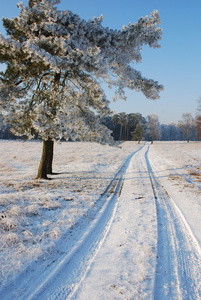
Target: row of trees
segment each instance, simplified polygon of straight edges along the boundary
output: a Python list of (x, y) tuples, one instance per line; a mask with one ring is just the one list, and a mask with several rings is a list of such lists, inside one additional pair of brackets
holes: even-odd
[[(112, 131), (112, 135), (115, 141), (128, 141), (135, 140), (139, 142), (143, 140), (148, 140), (152, 142), (155, 140), (169, 141), (184, 140), (190, 141), (191, 140), (201, 140), (201, 115), (197, 115), (195, 120), (190, 113), (186, 113), (182, 115), (182, 119), (177, 124), (173, 123), (165, 124), (160, 124), (158, 116), (154, 114), (147, 116), (147, 118), (143, 117), (140, 113), (133, 113), (127, 114), (123, 111), (122, 113), (116, 114), (110, 117), (106, 117), (102, 118), (102, 124)], [(0, 115), (0, 139), (13, 139), (20, 138), (13, 134), (10, 130), (10, 126), (5, 124), (3, 115)], [(20, 137), (26, 139), (26, 136)], [(34, 137), (37, 138), (37, 135)]]
[[(95, 142), (112, 144), (113, 140), (110, 129), (112, 129), (114, 139), (119, 140), (140, 139), (145, 138), (152, 140), (159, 139), (168, 128), (160, 126), (157, 115), (151, 115), (146, 119), (139, 114), (123, 114), (111, 117), (111, 112), (107, 98), (101, 86), (102, 81), (115, 90), (114, 100), (121, 99), (126, 99), (125, 92), (126, 88), (137, 91), (141, 91), (146, 97), (153, 100), (158, 99), (163, 86), (156, 81), (143, 77), (141, 73), (132, 67), (141, 61), (141, 50), (144, 45), (148, 45), (153, 48), (158, 48), (162, 33), (158, 11), (153, 11), (150, 16), (141, 17), (136, 23), (123, 26), (122, 30), (113, 30), (102, 26), (103, 16), (86, 21), (70, 11), (59, 11), (57, 5), (61, 0), (28, 0), (28, 5), (24, 7), (22, 1), (17, 5), (20, 10), (19, 16), (10, 19), (4, 18), (3, 23), (7, 36), (0, 35), (0, 63), (4, 64), (6, 70), (0, 73), (0, 97), (1, 123), (6, 119), (6, 125), (2, 125), (4, 134), (11, 129), (13, 134), (30, 138), (37, 136), (43, 140), (43, 149), (37, 177), (47, 179), (47, 175), (52, 173), (53, 146), (55, 139), (97, 141)], [(196, 123), (200, 125), (200, 119), (198, 118)]]
[(198, 104), (197, 115), (195, 121), (196, 123), (197, 137), (200, 141), (201, 137), (201, 95), (200, 98), (198, 100)]
[(143, 140), (149, 140), (153, 142), (153, 140), (162, 140), (166, 141), (183, 140), (187, 140), (188, 142), (191, 140), (197, 140), (201, 139), (201, 116), (199, 115), (194, 119), (190, 113), (186, 113), (182, 115), (182, 120), (177, 123), (179, 124), (174, 123), (164, 124), (160, 124), (158, 116), (155, 114), (151, 114), (145, 118), (141, 114), (137, 113), (125, 114), (127, 113), (120, 113), (103, 119), (103, 123), (113, 132), (113, 136), (115, 140), (125, 140), (123, 141), (136, 140), (138, 141)]
[(126, 140), (131, 140), (135, 130), (138, 126), (138, 130), (142, 130), (142, 132), (146, 122), (145, 118), (140, 114), (138, 113), (134, 113), (126, 114), (125, 112), (121, 112), (123, 113), (115, 114), (111, 117), (103, 118), (103, 124), (107, 126), (112, 132), (113, 138), (116, 140), (123, 140), (128, 141)]

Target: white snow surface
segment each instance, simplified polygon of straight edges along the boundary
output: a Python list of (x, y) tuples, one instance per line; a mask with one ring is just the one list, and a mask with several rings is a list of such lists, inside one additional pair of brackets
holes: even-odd
[(1, 299), (201, 299), (201, 173), (201, 142), (155, 142), (151, 146), (149, 143), (125, 142), (119, 147), (104, 146), (95, 143), (69, 142), (55, 143), (54, 172), (59, 173), (50, 176), (52, 180), (35, 180), (43, 144), (35, 141), (30, 142), (6, 141), (0, 140), (0, 161), (0, 275), (1, 282), (0, 291)]

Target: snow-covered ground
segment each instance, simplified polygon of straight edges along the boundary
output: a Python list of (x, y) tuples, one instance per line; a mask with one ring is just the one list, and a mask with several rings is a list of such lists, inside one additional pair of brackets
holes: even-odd
[(9, 275), (13, 275), (31, 260), (43, 255), (47, 255), (53, 251), (55, 243), (61, 237), (64, 232), (73, 227), (82, 215), (87, 215), (91, 209), (96, 209), (94, 205), (109, 184), (124, 161), (134, 150), (139, 148), (138, 144), (130, 143), (121, 145), (122, 148), (113, 147), (90, 143), (56, 143), (53, 167), (53, 171), (60, 174), (52, 176), (55, 179), (50, 181), (42, 180), (35, 180), (42, 150), (42, 143), (38, 142), (28, 142), (6, 141), (0, 140), (0, 166), (1, 170), (0, 177), (0, 211), (1, 215), (0, 220), (0, 243), (1, 247), (0, 258), (0, 269), (1, 279), (5, 280)]
[(0, 295), (5, 299), (201, 299), (201, 184), (201, 142), (155, 142), (152, 146), (148, 143), (124, 142), (120, 148), (88, 143), (55, 143), (54, 171), (58, 175), (52, 175), (52, 181), (35, 180), (41, 152), (41, 142), (0, 141), (1, 156), (0, 161), (1, 172), (0, 177), (0, 264), (1, 284)]

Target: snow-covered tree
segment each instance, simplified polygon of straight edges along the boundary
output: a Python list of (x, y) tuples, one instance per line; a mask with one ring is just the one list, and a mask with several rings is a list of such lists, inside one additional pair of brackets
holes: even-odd
[(161, 135), (161, 132), (159, 120), (158, 116), (155, 114), (151, 114), (147, 116), (147, 121), (148, 119), (147, 126), (147, 133), (150, 139), (152, 144), (154, 140), (160, 139)]
[(131, 131), (132, 136), (132, 140), (137, 140), (138, 142), (138, 144), (140, 144), (140, 140), (141, 141), (144, 134), (144, 132), (143, 125), (139, 122), (136, 126), (135, 130), (132, 132)]
[(191, 113), (186, 113), (182, 114), (182, 120), (179, 121), (177, 127), (178, 125), (178, 127), (185, 136), (186, 136), (187, 142), (189, 142), (190, 138), (190, 133), (195, 127), (195, 122), (194, 118), (193, 118)]
[(198, 103), (197, 114), (200, 115), (201, 115), (201, 95), (197, 101)]
[(197, 115), (195, 120), (196, 132), (196, 136), (198, 140), (201, 140), (201, 115)]
[(161, 140), (166, 141), (175, 141), (180, 139), (181, 132), (180, 131), (177, 126), (177, 124), (173, 122), (169, 122), (168, 124), (160, 124), (161, 130)]
[(201, 95), (198, 100), (196, 101), (198, 101), (198, 105), (196, 117), (195, 122), (196, 129), (196, 133), (197, 139), (199, 139), (200, 141), (201, 137)]
[(112, 143), (111, 132), (101, 124), (100, 117), (110, 115), (109, 103), (101, 87), (101, 82), (106, 82), (109, 87), (115, 87), (115, 94), (114, 99), (121, 98), (125, 99), (125, 88), (141, 91), (147, 98), (157, 99), (162, 88), (157, 82), (143, 77), (140, 72), (131, 67), (131, 63), (141, 61), (141, 49), (144, 44), (154, 48), (159, 47), (158, 42), (161, 38), (161, 30), (158, 26), (160, 23), (158, 11), (154, 11), (150, 16), (140, 18), (138, 22), (124, 27), (120, 31), (102, 27), (102, 16), (86, 21), (70, 11), (59, 11), (57, 7), (59, 0), (29, 0), (26, 8), (21, 1), (18, 5), (20, 11), (19, 16), (11, 19), (3, 19), (3, 24), (9, 37), (0, 36), (0, 62), (6, 64), (6, 71), (1, 73), (0, 107), (4, 110), (8, 120), (12, 125), (13, 133), (20, 135), (26, 135), (30, 138), (36, 134), (43, 139), (43, 150), (37, 178), (47, 178), (47, 174), (52, 172), (53, 144), (54, 140), (63, 138), (77, 140), (96, 141), (102, 143)]

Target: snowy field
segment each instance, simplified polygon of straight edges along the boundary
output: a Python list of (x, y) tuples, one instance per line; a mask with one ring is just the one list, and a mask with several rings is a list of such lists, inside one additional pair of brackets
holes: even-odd
[(134, 142), (125, 142), (119, 147), (112, 147), (88, 143), (56, 143), (53, 170), (56, 174), (51, 176), (52, 181), (35, 180), (43, 144), (36, 142), (0, 141), (1, 156), (0, 161), (1, 172), (0, 177), (0, 268), (1, 284), (0, 295), (5, 299), (201, 299), (201, 173), (201, 142), (156, 142), (152, 145)]
[(0, 177), (1, 183), (0, 187), (1, 237), (1, 251), (0, 253), (1, 279), (5, 280), (9, 275), (16, 272), (32, 259), (36, 259), (48, 250), (48, 254), (54, 246), (55, 241), (61, 237), (62, 233), (71, 228), (83, 214), (87, 214), (97, 201), (129, 154), (140, 146), (133, 143), (122, 144), (122, 148), (112, 147), (86, 143), (56, 143), (53, 167), (53, 171), (61, 174), (51, 176), (55, 179), (50, 181), (42, 180), (35, 180), (42, 150), (42, 143), (36, 142), (0, 141), (1, 156), (0, 161), (1, 172)]

